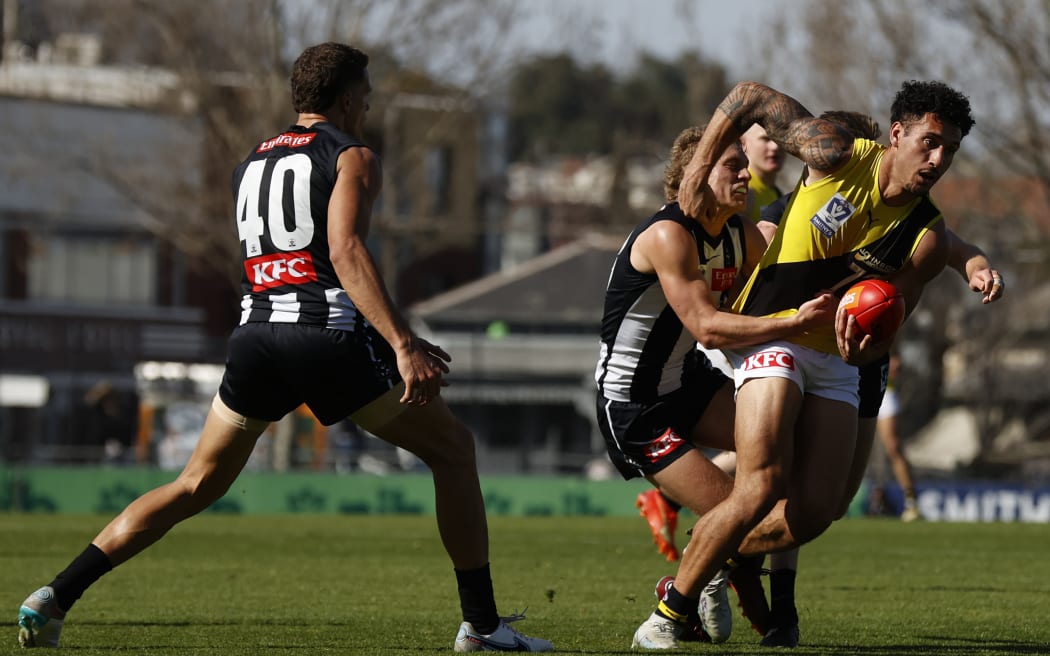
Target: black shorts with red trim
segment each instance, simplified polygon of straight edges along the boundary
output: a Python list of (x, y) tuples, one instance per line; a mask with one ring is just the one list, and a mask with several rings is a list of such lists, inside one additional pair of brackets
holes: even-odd
[(225, 372), (219, 390), (220, 399), (232, 410), (249, 418), (276, 421), (305, 403), (323, 425), (331, 425), (347, 417), (388, 391), (401, 381), (393, 351), (384, 339), (370, 326), (355, 332), (299, 324), (252, 322), (237, 327), (229, 338)]
[[(607, 399), (599, 392), (596, 399), (596, 408), (598, 424), (605, 440), (609, 457), (624, 479), (649, 476), (662, 470), (696, 447), (690, 440), (693, 431), (716, 392), (732, 380), (708, 363), (697, 367), (690, 372), (683, 387), (648, 403), (625, 402)], [(725, 420), (732, 423), (735, 419), (730, 416)]]

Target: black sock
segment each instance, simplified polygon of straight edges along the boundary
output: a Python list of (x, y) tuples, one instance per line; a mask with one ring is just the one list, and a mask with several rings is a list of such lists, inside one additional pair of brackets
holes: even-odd
[(499, 618), (495, 603), (489, 565), (480, 568), (471, 570), (455, 570), (462, 612), (464, 621), (470, 622), (476, 631), (484, 635), (494, 632), (499, 625)]
[(88, 587), (113, 568), (108, 556), (94, 544), (90, 544), (86, 549), (71, 562), (67, 568), (57, 575), (49, 585), (54, 589), (58, 606), (62, 611), (69, 611), (72, 606), (82, 595)]
[(740, 568), (744, 569), (761, 570), (765, 555), (748, 556), (744, 556), (737, 552), (727, 560), (726, 565), (733, 569)]
[(667, 505), (672, 508), (676, 512), (681, 510), (682, 505), (669, 497), (661, 491), (658, 491), (660, 495)]
[(698, 603), (698, 599), (691, 599), (680, 594), (678, 590), (672, 585), (668, 590), (664, 598), (659, 603), (656, 611), (658, 615), (676, 622), (680, 624), (684, 623), (690, 614), (697, 611)]
[(771, 572), (770, 580), (771, 611), (776, 620), (788, 623), (798, 623), (798, 618), (795, 603), (795, 588), (796, 570), (782, 569)]

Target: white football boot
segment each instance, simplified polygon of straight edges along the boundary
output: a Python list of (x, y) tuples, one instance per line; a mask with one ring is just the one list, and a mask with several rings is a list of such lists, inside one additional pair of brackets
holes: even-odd
[(721, 643), (727, 641), (731, 635), (733, 611), (728, 596), (728, 591), (730, 568), (724, 567), (718, 571), (708, 584), (702, 589), (699, 601), (699, 614), (702, 626), (710, 637), (713, 643)]
[(673, 621), (661, 616), (654, 611), (647, 620), (638, 627), (632, 639), (632, 648), (638, 648), (652, 650), (666, 650), (679, 648), (678, 637), (681, 627)]
[(524, 635), (512, 627), (509, 623), (524, 619), (524, 612), (506, 617), (501, 617), (498, 627), (490, 634), (482, 634), (475, 630), (470, 622), (465, 621), (461, 624), (454, 643), (454, 652), (499, 651), (534, 652), (547, 652), (553, 650), (553, 645), (549, 641)]
[(59, 640), (64, 620), (65, 613), (58, 608), (53, 589), (49, 586), (44, 586), (31, 594), (22, 604), (19, 611), (18, 623), (19, 629), (18, 639), (21, 646), (26, 648), (33, 647), (58, 647)]

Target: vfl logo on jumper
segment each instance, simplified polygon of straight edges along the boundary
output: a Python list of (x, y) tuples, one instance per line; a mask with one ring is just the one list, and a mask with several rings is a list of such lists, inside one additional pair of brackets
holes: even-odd
[(661, 458), (672, 452), (685, 443), (673, 430), (669, 428), (664, 433), (648, 446), (645, 452), (645, 456), (652, 462), (656, 462)]
[(779, 368), (785, 369), (793, 371), (795, 368), (792, 356), (788, 353), (781, 351), (763, 351), (752, 355), (746, 358), (743, 368), (746, 372), (758, 369)]
[(307, 145), (314, 139), (316, 133), (301, 134), (289, 133), (284, 133), (274, 138), (266, 141), (259, 145), (256, 152), (265, 152), (277, 147), (282, 146), (296, 148)]
[(317, 275), (310, 254), (306, 251), (296, 251), (252, 258), (246, 260), (244, 265), (247, 276), (252, 285), (252, 291), (257, 292), (286, 285), (296, 285), (317, 280)]
[(832, 238), (850, 216), (856, 212), (856, 208), (849, 203), (841, 194), (836, 193), (810, 220), (811, 224), (827, 238)]

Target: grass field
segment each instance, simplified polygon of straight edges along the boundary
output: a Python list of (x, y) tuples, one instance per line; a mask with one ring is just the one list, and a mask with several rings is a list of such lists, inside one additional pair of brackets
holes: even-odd
[[(205, 515), (186, 522), (150, 550), (100, 580), (68, 616), (62, 650), (85, 656), (96, 654), (361, 654), (449, 654), (459, 618), (453, 573), (437, 540), (433, 517), (240, 516)], [(1017, 524), (944, 524), (852, 519), (841, 522), (802, 552), (798, 586), (803, 646), (787, 653), (877, 656), (912, 654), (1050, 654), (1050, 526)], [(551, 639), (561, 654), (628, 654), (632, 632), (653, 609), (652, 583), (674, 569), (656, 554), (643, 521), (629, 518), (491, 518), (492, 557), (497, 596), (504, 614), (528, 606), (528, 619), (518, 625), (524, 632)], [(96, 516), (0, 515), (0, 581), (10, 620), (0, 653), (19, 653), (14, 622), (19, 602), (37, 586), (48, 582), (90, 539), (107, 519)], [(689, 645), (682, 651), (710, 654), (776, 653), (757, 646), (758, 637), (738, 616), (733, 637), (726, 645)]]

